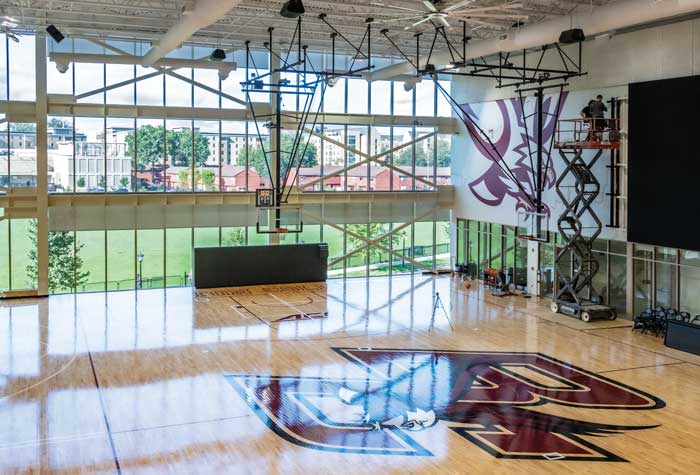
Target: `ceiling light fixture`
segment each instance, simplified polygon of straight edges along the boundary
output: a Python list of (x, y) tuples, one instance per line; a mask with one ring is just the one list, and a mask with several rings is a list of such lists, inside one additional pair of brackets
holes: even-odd
[(288, 0), (283, 6), (280, 12), (280, 16), (287, 18), (297, 18), (305, 13), (305, 9), (303, 5), (302, 0)]
[(585, 36), (583, 30), (578, 28), (562, 31), (559, 37), (559, 43), (564, 44), (570, 44), (583, 42), (585, 40)]
[(64, 61), (57, 61), (56, 64), (56, 69), (62, 74), (66, 73), (68, 70), (70, 66), (70, 62)]
[(416, 76), (406, 80), (404, 83), (404, 91), (409, 92), (413, 90), (417, 84), (422, 82), (422, 76)]
[(66, 37), (54, 26), (56, 25), (50, 24), (46, 29), (46, 30), (56, 43), (60, 43)]
[(19, 22), (15, 18), (7, 16), (0, 16), (0, 26), (8, 28), (14, 28), (18, 26)]
[(217, 49), (214, 49), (210, 56), (210, 60), (218, 62), (224, 61), (226, 58), (226, 53), (223, 49), (219, 48), (215, 48)]

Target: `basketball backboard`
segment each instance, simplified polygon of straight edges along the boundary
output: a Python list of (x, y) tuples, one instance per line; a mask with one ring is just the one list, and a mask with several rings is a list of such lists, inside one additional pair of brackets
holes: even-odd
[(256, 229), (258, 233), (263, 234), (302, 233), (303, 228), (302, 213), (303, 205), (282, 205), (284, 206), (263, 207), (257, 208), (258, 217)]

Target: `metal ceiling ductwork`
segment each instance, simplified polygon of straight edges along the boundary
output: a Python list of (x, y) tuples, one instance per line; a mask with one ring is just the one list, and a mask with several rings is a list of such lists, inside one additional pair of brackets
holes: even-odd
[[(626, 0), (594, 8), (587, 12), (581, 12), (539, 23), (508, 34), (504, 38), (476, 41), (468, 44), (466, 61), (495, 54), (516, 51), (556, 43), (561, 32), (573, 28), (581, 28), (588, 37), (616, 30), (685, 15), (700, 11), (700, 0)], [(401, 75), (415, 73), (415, 68), (407, 61), (366, 74), (366, 78), (371, 81), (390, 79)], [(439, 66), (451, 64), (452, 58), (447, 50), (431, 56), (430, 63)], [(421, 69), (425, 67), (426, 61), (422, 60)]]
[(145, 67), (151, 67), (157, 61), (171, 51), (177, 48), (199, 30), (208, 26), (216, 22), (223, 17), (233, 8), (242, 2), (242, 0), (197, 0), (191, 10), (184, 12), (181, 20), (170, 28), (165, 34), (147, 53), (143, 59), (142, 65)]

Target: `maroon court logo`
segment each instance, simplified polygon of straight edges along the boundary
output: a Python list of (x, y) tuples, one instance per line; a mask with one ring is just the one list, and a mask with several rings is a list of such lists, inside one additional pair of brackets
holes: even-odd
[[(621, 426), (595, 421), (571, 419), (539, 410), (546, 405), (571, 406), (577, 408), (615, 410), (650, 410), (665, 407), (662, 400), (636, 389), (540, 353), (380, 349), (332, 348), (340, 355), (360, 368), (352, 377), (304, 377), (253, 375), (226, 375), (229, 382), (269, 428), (289, 442), (313, 449), (349, 453), (430, 456), (432, 452), (411, 437), (418, 431), (428, 431), (439, 422), (493, 456), (502, 458), (607, 461), (626, 461), (601, 447), (605, 444), (604, 436), (612, 436), (626, 431), (649, 429), (657, 426), (641, 425)], [(581, 436), (596, 436), (595, 444)]]

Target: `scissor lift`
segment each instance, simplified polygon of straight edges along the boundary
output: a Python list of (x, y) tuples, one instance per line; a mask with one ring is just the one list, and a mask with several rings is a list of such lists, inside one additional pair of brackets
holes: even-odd
[[(619, 123), (618, 119), (573, 119), (559, 121), (556, 133), (555, 146), (565, 166), (556, 183), (556, 189), (565, 209), (558, 219), (557, 223), (559, 231), (564, 241), (564, 247), (557, 252), (555, 259), (555, 268), (557, 279), (551, 310), (555, 313), (560, 313), (579, 318), (586, 323), (594, 319), (616, 319), (616, 313), (614, 309), (603, 304), (602, 299), (592, 285), (593, 278), (599, 269), (599, 264), (593, 252), (593, 243), (601, 233), (603, 225), (593, 208), (593, 204), (600, 191), (600, 184), (592, 170), (605, 150), (619, 149), (620, 144)], [(570, 255), (572, 262), (571, 277), (568, 270), (563, 268), (564, 260)], [(565, 192), (570, 189), (574, 190), (573, 197), (569, 198), (570, 193)], [(587, 150), (595, 151), (592, 155), (583, 153)]]

